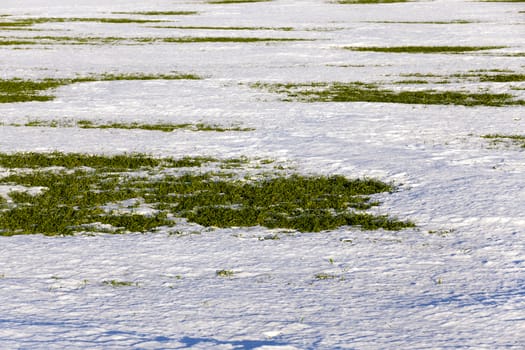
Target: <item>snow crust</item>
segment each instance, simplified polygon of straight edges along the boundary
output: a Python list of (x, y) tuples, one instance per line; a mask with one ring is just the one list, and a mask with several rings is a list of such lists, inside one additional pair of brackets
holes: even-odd
[[(247, 4), (212, 5), (199, 1), (3, 0), (0, 13), (24, 17), (130, 17), (111, 13), (119, 11), (196, 10), (198, 16), (159, 16), (171, 25), (293, 27), (295, 31), (222, 31), (159, 29), (143, 24), (63, 23), (39, 24), (38, 29), (68, 29), (67, 36), (248, 36), (293, 37), (317, 40), (279, 43), (159, 43), (140, 45), (33, 46), (23, 51), (0, 45), (0, 73), (2, 78), (70, 77), (96, 73), (165, 73), (173, 71), (202, 75), (204, 80), (91, 82), (60, 87), (54, 101), (0, 105), (0, 152), (49, 151), (103, 153), (141, 152), (159, 156), (263, 157), (290, 163), (299, 173), (373, 177), (399, 185), (399, 191), (381, 197), (382, 205), (375, 210), (417, 222), (417, 230), (365, 232), (347, 228), (318, 234), (271, 231), (262, 228), (205, 230), (182, 223), (180, 232), (62, 237), (24, 236), (0, 237), (0, 348), (9, 349), (423, 349), (465, 348), (480, 349), (523, 349), (525, 345), (525, 152), (517, 147), (493, 148), (480, 135), (492, 133), (525, 135), (524, 107), (476, 107), (357, 103), (309, 103), (283, 102), (273, 94), (248, 87), (254, 82), (349, 81), (395, 81), (401, 74), (414, 73), (446, 75), (482, 69), (505, 69), (524, 73), (524, 57), (474, 54), (448, 55), (415, 55), (357, 52), (340, 49), (344, 46), (456, 45), (507, 46), (498, 52), (525, 52), (523, 4), (517, 3), (493, 3), (445, 0), (376, 5), (339, 5), (324, 0), (284, 0)], [(197, 132), (180, 130), (168, 133), (150, 131), (15, 127), (6, 125), (36, 119), (117, 122), (239, 124), (256, 130), (248, 132)], [(403, 24), (384, 21), (446, 21), (469, 20), (468, 24)], [(504, 91), (524, 83), (495, 83), (491, 86)], [(132, 286), (112, 287), (106, 281), (130, 281)], [(477, 90), (484, 84), (459, 84), (458, 88)], [(233, 270), (231, 278), (218, 277), (218, 270)], [(16, 31), (8, 35), (28, 36), (32, 32)]]

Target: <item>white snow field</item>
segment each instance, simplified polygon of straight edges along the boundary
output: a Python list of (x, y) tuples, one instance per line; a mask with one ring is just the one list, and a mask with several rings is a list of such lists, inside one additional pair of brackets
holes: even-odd
[[(47, 22), (31, 26), (38, 31), (0, 30), (2, 38), (45, 36), (131, 37), (230, 36), (313, 39), (287, 42), (110, 43), (87, 45), (48, 44), (36, 45), (0, 45), (0, 78), (63, 78), (108, 73), (194, 73), (203, 80), (104, 81), (72, 84), (55, 89), (52, 102), (0, 103), (0, 152), (73, 152), (111, 154), (138, 152), (161, 157), (210, 156), (224, 159), (235, 157), (275, 159), (298, 173), (371, 177), (397, 185), (397, 192), (378, 196), (382, 204), (373, 211), (416, 222), (417, 228), (398, 231), (364, 231), (350, 226), (319, 233), (282, 232), (261, 227), (214, 229), (182, 224), (178, 235), (167, 232), (62, 236), (22, 235), (0, 238), (0, 349), (525, 349), (525, 149), (517, 145), (493, 145), (483, 134), (525, 135), (524, 105), (498, 107), (351, 102), (288, 102), (281, 95), (249, 86), (258, 82), (379, 82), (395, 89), (422, 89), (508, 92), (525, 99), (525, 82), (488, 83), (463, 81), (447, 84), (405, 85), (390, 84), (412, 74), (444, 76), (478, 71), (525, 73), (525, 3), (442, 0), (384, 4), (344, 5), (328, 0), (279, 0), (239, 4), (210, 4), (205, 1), (113, 0), (1, 0), (0, 21), (34, 17), (81, 17), (163, 19), (162, 23)], [(250, 131), (213, 132), (178, 130), (169, 133), (157, 131), (14, 126), (33, 120), (89, 120), (105, 123), (203, 123), (254, 128)], [(412, 54), (350, 51), (343, 46), (503, 46), (498, 49), (458, 54)], [(263, 27), (248, 30), (152, 28), (156, 25)], [(197, 11), (193, 16), (115, 14), (116, 12)], [(233, 272), (232, 276), (218, 276), (220, 269)], [(275, 232), (281, 239), (264, 239)], [(290, 27), (294, 30), (273, 30), (268, 28)]]

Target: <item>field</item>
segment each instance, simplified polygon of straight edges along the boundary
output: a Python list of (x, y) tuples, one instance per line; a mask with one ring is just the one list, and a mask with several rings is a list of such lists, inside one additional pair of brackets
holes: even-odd
[(77, 1), (4, 0), (0, 8), (0, 293), (0, 349), (373, 349), (522, 349), (525, 343), (525, 80), (524, 1), (355, 1), (303, 0)]

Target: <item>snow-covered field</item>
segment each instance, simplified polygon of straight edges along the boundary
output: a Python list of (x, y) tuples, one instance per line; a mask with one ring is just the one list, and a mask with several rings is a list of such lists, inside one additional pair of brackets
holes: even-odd
[[(75, 84), (58, 88), (54, 101), (0, 104), (0, 152), (53, 151), (111, 154), (137, 151), (158, 156), (195, 156), (269, 158), (283, 162), (303, 174), (340, 174), (351, 178), (366, 176), (397, 184), (399, 191), (381, 196), (382, 205), (374, 210), (416, 222), (417, 229), (389, 232), (343, 228), (329, 232), (280, 234), (280, 240), (262, 239), (273, 231), (260, 228), (202, 230), (201, 234), (170, 235), (166, 232), (143, 234), (49, 237), (39, 235), (0, 237), (0, 348), (5, 349), (410, 349), (470, 348), (475, 349), (525, 349), (525, 151), (518, 147), (493, 147), (483, 134), (525, 134), (524, 106), (482, 107), (364, 103), (308, 103), (280, 101), (279, 96), (248, 86), (257, 82), (344, 81), (391, 82), (413, 73), (449, 75), (477, 70), (508, 70), (522, 74), (525, 69), (525, 7), (522, 3), (480, 2), (444, 0), (375, 5), (340, 5), (324, 0), (276, 0), (271, 2), (213, 5), (200, 1), (114, 0), (1, 0), (0, 14), (22, 17), (128, 17), (148, 18), (152, 16), (118, 15), (111, 12), (192, 10), (200, 13), (188, 16), (154, 16), (172, 21), (161, 25), (199, 26), (294, 27), (293, 31), (259, 30), (159, 29), (147, 24), (126, 24), (74, 22), (37, 24), (33, 27), (44, 31), (0, 31), (4, 37), (43, 35), (144, 37), (179, 36), (239, 36), (317, 39), (310, 41), (241, 43), (152, 43), (137, 45), (51, 45), (22, 47), (0, 46), (0, 78), (46, 78), (108, 73), (167, 73), (173, 71), (203, 75), (203, 80), (110, 81)], [(20, 127), (11, 126), (31, 120), (66, 120), (133, 122), (209, 123), (254, 128), (247, 132), (198, 132), (183, 130), (168, 133), (138, 130)], [(506, 46), (496, 52), (457, 54), (393, 54), (342, 50), (341, 46), (398, 46), (402, 45)], [(488, 84), (492, 92), (510, 92), (524, 98), (524, 82)], [(433, 84), (429, 88), (477, 91), (488, 83), (461, 83), (446, 85)], [(447, 22), (466, 19), (467, 24), (387, 23), (392, 22)], [(111, 286), (103, 281), (130, 281), (130, 286)], [(233, 271), (231, 278), (216, 275), (219, 270)]]

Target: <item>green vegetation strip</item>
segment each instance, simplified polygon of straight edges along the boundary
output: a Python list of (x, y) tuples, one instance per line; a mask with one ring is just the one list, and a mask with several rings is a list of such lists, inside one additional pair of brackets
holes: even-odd
[[(252, 131), (255, 129), (249, 128), (243, 128), (239, 126), (234, 126), (226, 127), (224, 126), (201, 123), (191, 124), (193, 123), (183, 123), (179, 124), (169, 123), (145, 124), (136, 122), (130, 123), (115, 123), (103, 124), (97, 123), (87, 120), (72, 121), (68, 120), (62, 121), (50, 120), (52, 121), (36, 120), (32, 120), (23, 124), (8, 124), (8, 126), (23, 127), (39, 127), (62, 128), (66, 128), (77, 127), (83, 129), (114, 129), (141, 130), (171, 132), (176, 130), (205, 131), (223, 132), (232, 131)], [(0, 123), (0, 125), (6, 125), (1, 123)]]
[(453, 105), (476, 106), (495, 106), (518, 105), (525, 105), (525, 100), (516, 100), (513, 95), (502, 93), (475, 93), (456, 91), (437, 91), (433, 90), (411, 91), (395, 91), (379, 87), (377, 84), (367, 84), (360, 82), (343, 83), (339, 82), (333, 82), (331, 83), (266, 84), (261, 83), (251, 85), (257, 88), (264, 88), (270, 91), (287, 95), (286, 101), (317, 102), (369, 102), (392, 103), (419, 104)]
[(522, 148), (525, 148), (525, 136), (523, 135), (513, 135), (493, 134), (489, 134), (487, 135), (483, 135), (482, 138), (489, 139), (495, 144), (509, 142)]
[[(13, 188), (0, 204), (0, 235), (31, 234), (62, 235), (89, 231), (102, 232), (148, 232), (177, 225), (176, 218), (183, 218), (206, 227), (223, 227), (262, 226), (270, 228), (282, 228), (310, 232), (335, 229), (342, 226), (356, 226), (367, 230), (378, 229), (397, 230), (415, 225), (410, 222), (371, 214), (363, 211), (379, 203), (370, 200), (370, 195), (393, 190), (392, 186), (372, 179), (350, 180), (341, 176), (263, 175), (248, 177), (219, 176), (210, 172), (203, 172), (199, 167), (213, 162), (242, 164), (243, 160), (218, 161), (210, 158), (159, 159), (143, 155), (98, 156), (94, 155), (51, 153), (17, 153), (13, 154), (0, 154), (0, 167), (11, 169), (0, 181), (1, 185)], [(179, 175), (173, 175), (174, 170), (181, 167)]]
[(33, 81), (18, 79), (11, 79), (7, 80), (3, 79), (0, 82), (0, 103), (22, 102), (33, 101), (48, 101), (53, 99), (55, 97), (48, 95), (41, 95), (41, 92), (46, 90), (53, 89), (66, 84), (63, 81), (54, 79), (47, 79), (39, 81)]
[(200, 77), (192, 74), (185, 74), (174, 73), (170, 74), (110, 74), (98, 75), (68, 79), (52, 79), (50, 78), (37, 81), (26, 80), (17, 78), (9, 79), (0, 79), (0, 103), (26, 102), (31, 101), (48, 101), (54, 99), (54, 95), (47, 95), (41, 94), (45, 91), (57, 88), (61, 86), (84, 82), (106, 81), (127, 80), (159, 80), (200, 79)]
[[(481, 70), (472, 70), (466, 73), (458, 73), (450, 75), (425, 74), (417, 73), (401, 74), (402, 77), (418, 78), (412, 81), (415, 83), (434, 83), (453, 82), (457, 83), (470, 82), (494, 82), (498, 83), (517, 82), (521, 82), (525, 81), (525, 74), (520, 73), (509, 70), (499, 69), (485, 69)], [(404, 83), (403, 81), (399, 81), (396, 83)], [(419, 79), (421, 78), (425, 78), (425, 80)]]
[(268, 42), (278, 42), (301, 41), (305, 41), (310, 39), (288, 38), (276, 38), (254, 37), (177, 37), (173, 38), (166, 38), (162, 39), (162, 42), (171, 43), (194, 43), (209, 42), (226, 43), (230, 42), (237, 43)]
[(382, 52), (387, 53), (401, 53), (424, 54), (462, 53), (505, 48), (504, 46), (399, 46), (397, 47), (343, 47), (345, 49), (356, 51)]
[(123, 281), (113, 280), (105, 280), (101, 282), (103, 283), (101, 284), (113, 287), (122, 287), (137, 286), (139, 285), (138, 282)]
[(308, 41), (313, 39), (289, 38), (255, 37), (244, 37), (212, 36), (194, 37), (190, 36), (176, 37), (79, 37), (57, 36), (34, 36), (30, 37), (19, 37), (15, 38), (5, 37), (0, 37), (0, 46), (40, 45), (52, 45), (56, 44), (65, 45), (98, 45), (109, 44), (113, 45), (120, 44), (140, 44), (163, 43), (176, 43), (180, 44), (191, 43), (246, 43), (269, 42), (281, 42), (304, 41)]
[(484, 74), (482, 75), (477, 75), (477, 76), (481, 82), (521, 82), (525, 81), (525, 74)]
[(137, 24), (149, 23), (153, 23), (164, 22), (161, 20), (141, 19), (123, 18), (87, 18), (79, 17), (71, 18), (49, 17), (38, 17), (34, 18), (29, 18), (17, 19), (6, 21), (0, 22), (0, 26), (13, 27), (23, 27), (32, 26), (36, 24), (51, 23), (83, 22), (107, 23), (116, 24), (139, 23)]

